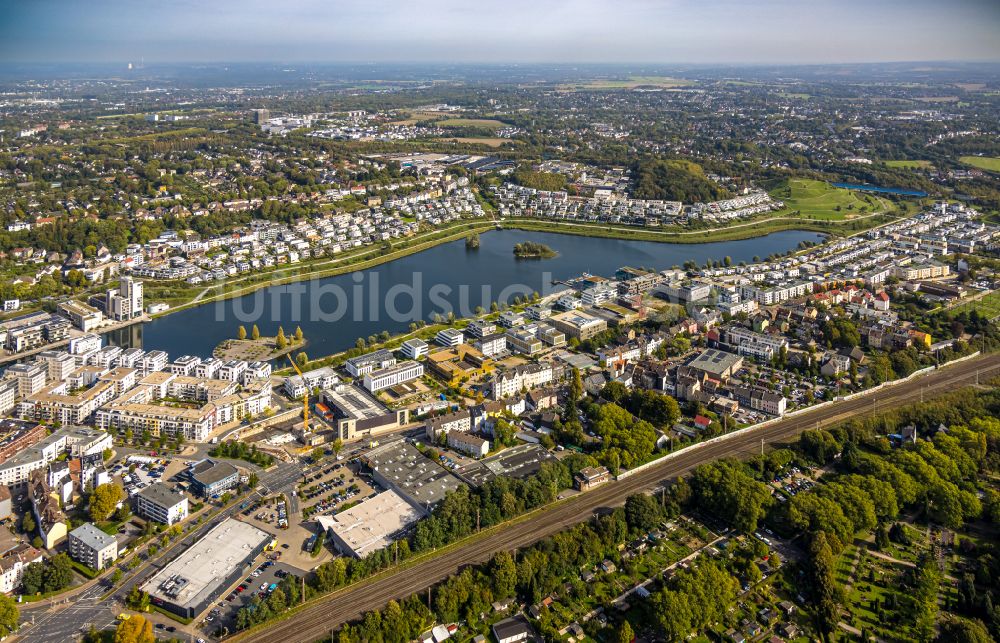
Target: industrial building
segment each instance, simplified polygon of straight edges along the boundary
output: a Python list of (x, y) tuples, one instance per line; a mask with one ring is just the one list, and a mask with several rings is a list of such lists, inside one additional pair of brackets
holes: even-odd
[(366, 437), (374, 436), (393, 431), (406, 425), (409, 420), (408, 409), (391, 410), (362, 388), (358, 386), (342, 384), (333, 388), (323, 389), (321, 402), (333, 411), (336, 437), (346, 441)]
[(448, 492), (456, 490), (464, 484), (461, 480), (437, 463), (427, 458), (405, 440), (398, 439), (379, 446), (372, 449), (362, 456), (362, 460), (372, 472), (374, 478), (383, 487), (394, 490), (422, 512), (429, 513), (432, 507), (442, 500)]
[(535, 476), (544, 462), (556, 462), (556, 458), (547, 450), (536, 444), (524, 444), (505, 449), (498, 453), (476, 462), (462, 467), (455, 472), (459, 478), (471, 485), (478, 487), (500, 476), (518, 479), (525, 479)]
[(422, 518), (422, 512), (411, 505), (408, 500), (393, 490), (387, 490), (372, 497), (345, 511), (340, 512), (333, 516), (319, 516), (317, 520), (330, 536), (341, 553), (358, 558), (363, 558), (373, 552), (384, 548), (399, 538), (411, 527)]
[(152, 604), (184, 618), (193, 618), (209, 607), (218, 597), (220, 593), (250, 571), (254, 560), (264, 551), (273, 540), (273, 536), (251, 525), (232, 519), (227, 519), (214, 528), (141, 586), (150, 597)]

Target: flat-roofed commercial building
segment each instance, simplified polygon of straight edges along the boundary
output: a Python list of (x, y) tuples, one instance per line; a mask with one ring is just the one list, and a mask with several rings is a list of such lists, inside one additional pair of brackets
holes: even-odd
[(607, 321), (603, 319), (581, 311), (566, 311), (550, 318), (549, 322), (568, 336), (583, 341), (591, 338), (607, 329)]
[(21, 363), (10, 366), (6, 371), (4, 376), (12, 378), (18, 383), (17, 395), (20, 397), (27, 397), (41, 391), (46, 385), (48, 374), (48, 370), (45, 365), (37, 363)]
[(415, 338), (404, 341), (400, 347), (400, 351), (403, 355), (403, 356), (413, 360), (419, 359), (427, 355), (428, 351), (428, 344), (420, 339)]
[(251, 525), (230, 518), (223, 521), (147, 581), (139, 588), (150, 596), (152, 604), (185, 618), (193, 618), (202, 612), (218, 599), (220, 593), (250, 571), (254, 561), (273, 540), (273, 536)]
[(403, 496), (392, 490), (387, 490), (372, 497), (345, 511), (340, 512), (333, 516), (321, 516), (316, 519), (332, 538), (338, 550), (344, 554), (358, 558), (363, 558), (373, 552), (384, 548), (404, 535), (406, 531), (423, 517), (422, 512), (413, 507)]
[(412, 360), (402, 362), (365, 374), (363, 380), (363, 385), (369, 392), (375, 392), (417, 379), (423, 375), (425, 367), (421, 363)]
[(396, 363), (396, 358), (389, 350), (381, 349), (370, 353), (348, 359), (345, 363), (345, 368), (352, 377), (358, 378), (363, 376), (376, 370), (383, 369)]
[(391, 410), (360, 386), (343, 384), (332, 388), (324, 389), (321, 395), (322, 401), (333, 412), (336, 437), (346, 441), (375, 436), (401, 428), (409, 422), (409, 413), (407, 409)]
[(154, 483), (140, 490), (135, 497), (136, 511), (141, 517), (159, 522), (169, 526), (182, 521), (188, 516), (188, 498), (182, 494), (171, 491), (165, 483)]
[(542, 447), (536, 444), (522, 444), (503, 450), (496, 454), (462, 467), (456, 471), (457, 476), (469, 484), (478, 487), (500, 476), (524, 480), (536, 475), (543, 463), (550, 462), (557, 462), (555, 456)]
[(506, 340), (509, 347), (514, 351), (521, 354), (529, 355), (533, 355), (541, 351), (544, 347), (542, 340), (537, 337), (535, 333), (523, 328), (516, 327), (509, 329), (506, 333)]
[(689, 361), (687, 366), (705, 373), (710, 377), (724, 382), (732, 377), (735, 373), (741, 369), (744, 361), (742, 356), (716, 349), (706, 349)]
[(81, 302), (71, 300), (58, 304), (57, 311), (65, 316), (79, 329), (85, 332), (88, 332), (100, 326), (104, 320), (104, 315), (99, 309)]
[(210, 497), (236, 487), (239, 482), (239, 470), (229, 462), (223, 462), (207, 458), (191, 465), (188, 471), (188, 475), (193, 485), (194, 492), (204, 497)]
[(435, 338), (436, 343), (445, 347), (456, 347), (465, 342), (464, 334), (459, 330), (452, 328), (446, 328), (438, 332)]
[(0, 414), (6, 414), (10, 412), (15, 408), (18, 389), (18, 382), (12, 378), (8, 380), (0, 380)]
[(361, 456), (362, 460), (372, 472), (374, 478), (381, 486), (394, 490), (409, 501), (411, 505), (427, 513), (450, 492), (459, 489), (464, 483), (454, 475), (435, 462), (427, 458), (414, 447), (404, 440), (400, 439), (377, 446)]

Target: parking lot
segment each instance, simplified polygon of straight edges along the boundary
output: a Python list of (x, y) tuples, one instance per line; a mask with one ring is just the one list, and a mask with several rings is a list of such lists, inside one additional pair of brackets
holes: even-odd
[(173, 478), (185, 468), (186, 462), (176, 458), (132, 455), (125, 460), (115, 463), (108, 472), (113, 476), (120, 476), (122, 484), (128, 497), (132, 497), (142, 489), (156, 482), (163, 481), (165, 482)]
[(326, 464), (308, 475), (305, 482), (298, 487), (297, 491), (302, 508), (302, 519), (306, 520), (321, 515), (329, 515), (334, 513), (346, 502), (357, 502), (372, 495), (376, 492), (369, 482), (359, 477), (353, 469), (355, 465), (338, 462)]
[[(221, 597), (214, 607), (198, 622), (202, 630), (209, 634), (213, 634), (222, 626), (231, 632), (235, 631), (236, 618), (239, 609), (249, 604), (255, 595), (265, 599), (285, 576), (290, 575), (297, 577), (304, 572), (284, 563), (271, 560), (264, 560), (256, 563), (253, 571), (241, 580), (235, 587), (227, 588), (229, 593)], [(272, 552), (269, 557), (277, 556), (283, 550), (279, 548), (276, 552)]]

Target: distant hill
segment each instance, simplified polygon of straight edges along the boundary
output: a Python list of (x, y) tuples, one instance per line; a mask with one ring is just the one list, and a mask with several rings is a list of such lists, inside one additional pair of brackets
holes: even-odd
[(731, 196), (727, 190), (707, 179), (701, 166), (693, 162), (682, 160), (652, 160), (636, 162), (632, 168), (632, 179), (633, 183), (631, 193), (633, 198), (678, 201), (689, 203), (705, 202), (728, 198)]

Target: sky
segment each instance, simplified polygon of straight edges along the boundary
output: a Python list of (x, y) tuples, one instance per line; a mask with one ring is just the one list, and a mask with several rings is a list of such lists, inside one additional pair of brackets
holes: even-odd
[(479, 0), (0, 0), (0, 63), (125, 63), (142, 59), (147, 63), (209, 62), (641, 63), (826, 63), (908, 61), (1000, 61), (1000, 0), (504, 0), (496, 3)]

